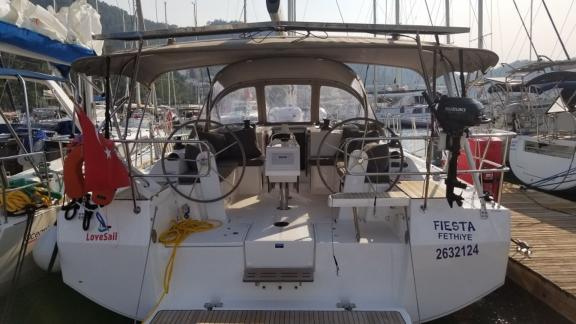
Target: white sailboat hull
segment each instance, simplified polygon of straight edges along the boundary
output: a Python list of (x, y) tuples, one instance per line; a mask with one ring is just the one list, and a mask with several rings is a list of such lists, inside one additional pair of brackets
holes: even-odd
[[(6, 224), (2, 215), (0, 227), (0, 295), (7, 293), (10, 287), (13, 276), (25, 229), (27, 216), (12, 216), (8, 218), (8, 222)], [(29, 237), (29, 241), (20, 280), (21, 283), (31, 280), (41, 273), (32, 260), (31, 252), (41, 234), (54, 224), (60, 206), (54, 206), (49, 208), (40, 210), (36, 212)]]
[[(360, 208), (366, 220), (360, 224), (361, 240), (356, 241), (353, 221), (331, 222), (338, 209), (328, 207), (324, 196), (293, 194), (290, 211), (277, 211), (277, 196), (266, 194), (239, 199), (226, 210), (231, 221), (214, 230), (189, 236), (178, 250), (168, 293), (157, 309), (203, 309), (206, 303), (223, 303), (223, 309), (236, 310), (338, 310), (337, 303), (352, 302), (358, 310), (401, 310), (415, 322), (426, 321), (445, 315), (476, 301), (504, 283), (509, 237), (509, 212), (504, 208), (488, 207), (488, 219), (481, 219), (478, 207), (466, 203), (463, 208), (448, 209), (444, 198), (429, 199), (426, 212), (421, 210), (422, 199), (411, 199), (409, 207)], [(93, 221), (89, 232), (82, 231), (80, 218), (67, 222), (60, 214), (58, 238), (63, 278), (67, 284), (100, 305), (127, 316), (142, 319), (152, 312), (161, 295), (165, 268), (173, 248), (149, 241), (151, 232), (161, 233), (177, 212), (176, 207), (186, 202), (177, 198), (167, 189), (150, 201), (137, 201), (143, 212), (134, 215), (130, 200), (116, 200), (102, 210), (111, 229), (105, 235), (97, 230), (98, 223)], [(312, 282), (245, 282), (243, 278), (248, 267), (311, 268), (314, 277)], [(280, 231), (273, 225), (280, 213), (291, 225)]]
[(558, 139), (549, 141), (544, 141), (532, 136), (517, 136), (511, 143), (509, 160), (511, 168), (514, 174), (520, 181), (529, 186), (544, 190), (553, 191), (557, 191), (568, 190), (576, 187), (576, 142), (567, 140), (562, 140)]

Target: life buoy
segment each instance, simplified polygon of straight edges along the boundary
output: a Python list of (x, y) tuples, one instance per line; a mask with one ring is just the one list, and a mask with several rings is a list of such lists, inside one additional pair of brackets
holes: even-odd
[[(84, 158), (82, 145), (78, 144), (70, 147), (68, 153), (63, 162), (63, 173), (64, 189), (69, 198), (76, 200), (81, 199), (87, 192), (85, 186), (83, 170)], [(113, 200), (116, 190), (105, 190), (101, 191), (92, 192), (92, 201), (97, 204), (102, 206), (107, 205)]]

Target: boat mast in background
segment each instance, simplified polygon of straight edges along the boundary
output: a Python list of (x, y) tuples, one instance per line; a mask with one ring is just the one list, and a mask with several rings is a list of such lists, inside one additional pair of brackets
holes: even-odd
[(395, 23), (398, 25), (400, 25), (400, 0), (396, 0), (395, 5)]
[(288, 21), (296, 21), (296, 4), (295, 0), (288, 0)]
[[(138, 30), (142, 32), (146, 31), (145, 30), (143, 14), (142, 9), (141, 0), (136, 0), (136, 6), (137, 22)], [(136, 104), (139, 109), (142, 105), (141, 100), (141, 96), (140, 85), (138, 82), (136, 85)]]
[(244, 0), (243, 3), (243, 9), (244, 23), (247, 23), (247, 10), (246, 12), (247, 6), (247, 0)]
[[(445, 0), (445, 17), (446, 27), (449, 27), (450, 25), (450, 0)], [(448, 33), (446, 36), (446, 43), (449, 44), (450, 44), (451, 41), (450, 36)]]
[[(530, 28), (529, 35), (530, 33), (530, 38), (533, 38), (533, 0), (530, 0)], [(532, 61), (532, 49), (530, 46), (529, 51), (529, 61)]]
[(483, 0), (478, 0), (478, 48), (482, 49), (483, 47), (484, 49), (483, 29)]
[[(377, 69), (376, 65), (373, 65), (373, 101), (374, 109), (376, 109), (378, 100), (377, 101), (378, 95), (378, 89), (376, 80), (377, 78)], [(376, 25), (377, 23), (377, 0), (373, 0), (373, 24)], [(374, 34), (374, 38), (378, 35)]]

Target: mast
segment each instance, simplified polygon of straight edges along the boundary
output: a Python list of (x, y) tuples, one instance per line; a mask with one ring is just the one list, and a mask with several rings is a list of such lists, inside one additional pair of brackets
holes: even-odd
[[(196, 27), (198, 26), (197, 21), (197, 1), (195, 0), (193, 2), (192, 0), (193, 10), (194, 22), (194, 26)], [(167, 18), (166, 20), (166, 26), (167, 24)], [(197, 36), (196, 39), (198, 39)]]
[[(144, 21), (142, 8), (141, 1), (142, 0), (136, 0), (136, 6), (137, 22), (138, 30), (142, 32), (145, 31)], [(142, 106), (141, 97), (140, 83), (136, 83), (136, 104), (138, 108)]]
[[(372, 108), (377, 109), (377, 105), (378, 89), (376, 79), (377, 81), (377, 69), (376, 65), (373, 65), (373, 87), (374, 107)], [(377, 0), (373, 0), (373, 24), (376, 25), (377, 23)], [(378, 35), (374, 34), (374, 38)]]
[(288, 0), (288, 21), (296, 21), (296, 9), (295, 4), (296, 6), (295, 0)]
[[(400, 25), (401, 24), (400, 19), (400, 0), (396, 0), (395, 5), (395, 21), (396, 25)], [(396, 68), (395, 73), (396, 71), (395, 81), (397, 81), (393, 83), (397, 84), (401, 84), (402, 80), (401, 75), (402, 73), (400, 69)]]
[[(377, 24), (377, 4), (376, 0), (373, 0), (373, 24)], [(374, 37), (376, 37), (376, 34), (374, 34)]]
[(400, 21), (400, 0), (396, 0), (395, 5), (395, 22), (397, 25), (401, 24)]
[[(449, 27), (450, 25), (450, 0), (445, 0), (445, 15), (446, 27)], [(451, 39), (449, 34), (446, 35), (446, 40), (447, 44), (450, 44)]]
[[(530, 35), (530, 39), (534, 38), (533, 37), (533, 0), (530, 0), (530, 32), (529, 30)], [(529, 59), (531, 62), (532, 58), (532, 49), (530, 46), (529, 51)]]
[[(168, 105), (170, 108), (171, 104), (171, 80), (172, 72), (169, 72), (167, 76), (167, 89)], [(167, 3), (165, 0), (164, 4), (165, 14), (164, 12), (165, 19), (164, 21), (167, 29), (169, 28), (167, 20)], [(194, 9), (195, 7), (195, 2), (193, 2), (191, 3), (194, 5)], [(194, 10), (195, 13), (195, 9)]]
[(478, 48), (482, 49), (483, 47), (484, 49), (483, 29), (483, 0), (478, 0)]
[(247, 23), (247, 10), (246, 12), (247, 6), (247, 0), (244, 0), (243, 3), (243, 9), (244, 19), (244, 23)]

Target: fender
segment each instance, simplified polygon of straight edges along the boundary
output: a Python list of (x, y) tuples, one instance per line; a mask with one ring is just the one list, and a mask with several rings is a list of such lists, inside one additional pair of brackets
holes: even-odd
[[(87, 192), (85, 185), (83, 170), (84, 157), (83, 154), (83, 149), (82, 145), (75, 145), (70, 148), (68, 153), (65, 158), (63, 164), (63, 174), (64, 188), (66, 195), (72, 199), (82, 199)], [(104, 190), (100, 191), (94, 191), (92, 194), (92, 201), (101, 206), (107, 205), (113, 200), (116, 190)]]

